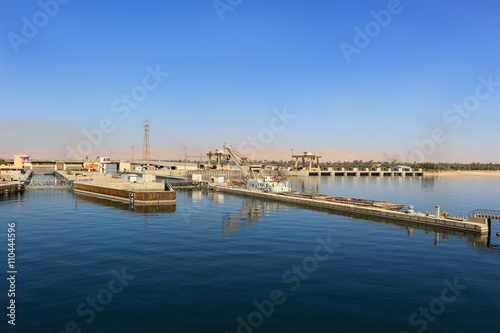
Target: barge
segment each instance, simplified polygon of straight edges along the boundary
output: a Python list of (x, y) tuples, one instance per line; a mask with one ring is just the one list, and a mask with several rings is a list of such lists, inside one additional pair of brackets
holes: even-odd
[(167, 181), (159, 182), (142, 180), (138, 180), (134, 177), (130, 177), (124, 178), (119, 175), (103, 174), (95, 172), (79, 172), (68, 174), (64, 174), (58, 171), (55, 171), (56, 178), (63, 179), (72, 185), (75, 194), (78, 194), (132, 205), (133, 207), (138, 206), (145, 206), (152, 205), (156, 206), (169, 205), (176, 205), (176, 192)]
[(166, 184), (149, 182), (139, 183), (113, 182), (76, 182), (74, 185), (74, 192), (79, 194), (91, 196), (130, 204), (135, 206), (148, 205), (176, 205), (176, 194), (175, 190)]

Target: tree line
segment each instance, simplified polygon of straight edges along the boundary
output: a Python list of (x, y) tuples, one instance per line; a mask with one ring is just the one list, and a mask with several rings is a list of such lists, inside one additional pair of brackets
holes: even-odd
[[(445, 162), (415, 162), (411, 163), (394, 160), (392, 161), (372, 161), (356, 160), (352, 161), (322, 162), (320, 164), (321, 167), (334, 167), (347, 168), (351, 167), (362, 168), (371, 168), (373, 167), (388, 168), (392, 166), (406, 166), (414, 168), (419, 168), (430, 171), (456, 171), (460, 170), (467, 171), (476, 170), (493, 171), (500, 170), (500, 163), (483, 163), (477, 162), (467, 163), (453, 162), (455, 163)], [(258, 160), (251, 163), (260, 164), (269, 164), (281, 166), (291, 166), (291, 162), (282, 160), (278, 161), (274, 160)]]

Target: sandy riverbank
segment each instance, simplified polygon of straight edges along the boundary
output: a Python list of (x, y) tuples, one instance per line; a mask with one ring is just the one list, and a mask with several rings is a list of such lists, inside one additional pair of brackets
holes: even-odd
[(500, 171), (440, 171), (438, 172), (426, 171), (424, 176), (428, 176), (451, 177), (500, 177)]

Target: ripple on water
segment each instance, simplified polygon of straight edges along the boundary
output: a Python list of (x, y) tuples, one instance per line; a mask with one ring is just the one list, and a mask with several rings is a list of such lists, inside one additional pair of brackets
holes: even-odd
[[(20, 318), (31, 318), (20, 322), (19, 331), (62, 331), (66, 322), (73, 320), (86, 332), (212, 331), (236, 331), (238, 317), (245, 318), (256, 309), (253, 301), (268, 300), (273, 289), (283, 291), (286, 299), (264, 323), (261, 331), (392, 331), (411, 330), (407, 320), (411, 314), (440, 295), (445, 279), (462, 281), (469, 287), (429, 328), (435, 331), (486, 331), (500, 309), (497, 301), (500, 296), (498, 261), (500, 257), (482, 255), (473, 250), (467, 238), (441, 234), (436, 246), (434, 232), (412, 229), (392, 223), (383, 223), (278, 203), (221, 194), (211, 195), (179, 190), (176, 212), (139, 213), (101, 204), (86, 199), (77, 199), (68, 191), (29, 191), (18, 197), (0, 200), (1, 216), (18, 224), (17, 237), (20, 290), (18, 296), (29, 313), (20, 314)], [(438, 179), (429, 180), (393, 179), (345, 179), (321, 177), (315, 184), (313, 179), (291, 179), (295, 186), (335, 195), (388, 200), (414, 204), (419, 211), (441, 202), (447, 210), (466, 211), (483, 206), (495, 206), (500, 200), (498, 181)], [(89, 325), (76, 312), (76, 306), (105, 288), (113, 277), (112, 270), (123, 270), (135, 277)], [(320, 239), (328, 237), (333, 247), (330, 257), (309, 272), (307, 279), (298, 279), (293, 270), (311, 262)]]

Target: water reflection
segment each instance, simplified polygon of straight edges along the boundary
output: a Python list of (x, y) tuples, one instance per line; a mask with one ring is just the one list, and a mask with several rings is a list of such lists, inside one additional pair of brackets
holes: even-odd
[(496, 245), (490, 244), (488, 247), (481, 243), (469, 242), (468, 241), (468, 246), (474, 250), (476, 252), (482, 255), (486, 255), (499, 256), (500, 254), (500, 245)]
[(275, 213), (274, 212), (287, 207), (286, 205), (275, 201), (268, 201), (252, 198), (247, 198), (243, 200), (241, 208), (236, 213), (224, 212), (222, 218), (222, 236), (228, 236), (235, 231), (241, 228), (248, 227), (256, 227), (263, 216), (269, 216)]
[(436, 177), (421, 177), (421, 183), (422, 188), (430, 189), (434, 188), (435, 184)]
[(430, 188), (434, 187), (434, 178), (429, 179), (420, 177), (353, 177), (355, 176), (339, 177), (331, 176), (327, 177), (323, 176), (311, 177), (295, 176), (297, 177), (289, 177), (287, 181), (290, 187), (296, 191), (317, 194), (342, 195), (345, 190), (350, 192), (354, 189), (380, 190), (410, 188)]
[[(181, 191), (186, 191), (188, 194), (188, 198), (190, 198), (193, 203), (201, 203), (201, 207), (203, 207), (210, 204), (211, 203), (215, 203), (220, 205), (224, 204), (225, 200), (225, 194), (220, 192), (217, 192), (209, 190), (192, 190), (186, 189), (188, 190), (178, 190)], [(212, 200), (206, 201), (207, 200), (202, 200), (203, 195)]]
[(319, 184), (320, 176), (302, 177), (296, 176), (298, 177), (289, 177), (287, 180), (289, 187), (290, 187), (295, 190), (300, 192), (313, 193), (319, 193)]

